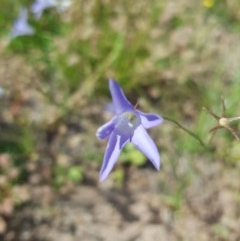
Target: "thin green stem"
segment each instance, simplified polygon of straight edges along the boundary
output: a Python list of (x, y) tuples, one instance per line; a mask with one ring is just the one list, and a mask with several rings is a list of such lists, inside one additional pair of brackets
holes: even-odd
[(185, 127), (175, 120), (169, 117), (163, 116), (164, 119), (171, 122), (175, 124), (181, 129), (186, 132), (200, 143), (204, 148), (208, 150), (210, 149), (202, 140), (199, 136)]

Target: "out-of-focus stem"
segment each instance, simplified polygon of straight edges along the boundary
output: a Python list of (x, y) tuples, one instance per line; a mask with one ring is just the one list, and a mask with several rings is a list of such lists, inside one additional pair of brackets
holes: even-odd
[(163, 116), (164, 119), (174, 123), (175, 124), (180, 128), (186, 132), (198, 141), (204, 148), (208, 150), (210, 149), (209, 146), (206, 145), (199, 136), (185, 127), (175, 120), (166, 116)]

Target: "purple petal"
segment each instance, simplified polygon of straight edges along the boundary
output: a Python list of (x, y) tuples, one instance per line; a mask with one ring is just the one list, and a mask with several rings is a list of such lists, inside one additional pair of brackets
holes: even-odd
[(155, 167), (155, 168), (159, 170), (160, 166), (160, 158), (158, 150), (155, 144), (142, 125), (140, 125), (134, 132), (134, 134), (131, 141), (138, 149), (146, 155), (146, 156), (152, 163)]
[(51, 7), (57, 6), (57, 4), (56, 0), (37, 0), (32, 4), (31, 9), (34, 14), (36, 19), (39, 19), (41, 16), (44, 10)]
[(137, 110), (137, 111), (140, 115), (142, 125), (147, 129), (150, 128), (154, 127), (162, 123), (163, 122), (163, 118), (161, 116), (154, 114), (151, 113), (147, 114)]
[(115, 118), (111, 119), (111, 120), (100, 127), (98, 129), (96, 133), (96, 136), (100, 139), (104, 139), (108, 137), (109, 137), (112, 132), (114, 128), (115, 122)]
[(109, 87), (111, 94), (115, 110), (116, 115), (117, 114), (121, 113), (125, 111), (130, 111), (134, 110), (134, 108), (131, 104), (127, 99), (124, 94), (121, 88), (118, 83), (114, 80), (113, 79), (109, 79)]
[(105, 153), (104, 159), (100, 172), (100, 181), (101, 181), (105, 180), (113, 168), (123, 147), (127, 142), (129, 140), (125, 140), (125, 142), (123, 142), (121, 136), (117, 135), (114, 132), (110, 137)]
[(115, 109), (113, 103), (107, 103), (105, 106), (104, 110), (110, 113), (115, 114)]
[(28, 17), (27, 10), (26, 8), (21, 8), (23, 9), (20, 9), (19, 17), (17, 19), (14, 23), (13, 28), (11, 32), (11, 38), (14, 38), (18, 36), (25, 35), (30, 35), (34, 34), (35, 31), (34, 30), (29, 24), (27, 20)]

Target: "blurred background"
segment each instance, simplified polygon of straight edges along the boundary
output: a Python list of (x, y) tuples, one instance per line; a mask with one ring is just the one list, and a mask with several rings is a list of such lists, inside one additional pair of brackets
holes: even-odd
[[(176, 1), (160, 0), (124, 0), (120, 1), (100, 0), (61, 0), (57, 1), (1, 0), (0, 21), (0, 240), (7, 241), (133, 241), (180, 240), (184, 241), (197, 240), (240, 241), (240, 144), (236, 138), (240, 133), (238, 121), (231, 123), (235, 136), (226, 128), (219, 129), (213, 135), (208, 131), (219, 124), (203, 107), (208, 108), (218, 116), (233, 117), (240, 115), (239, 101), (240, 87), (240, 0), (180, 0)], [(99, 172), (107, 141), (99, 141), (95, 136), (97, 128), (112, 117), (105, 109), (111, 101), (107, 83), (110, 77), (117, 80), (130, 101), (143, 111), (157, 113), (165, 118), (164, 124), (149, 131), (161, 154), (161, 171), (156, 171), (142, 154), (129, 144), (124, 149), (115, 168), (106, 181), (99, 183)], [(223, 114), (222, 98), (227, 108)]]

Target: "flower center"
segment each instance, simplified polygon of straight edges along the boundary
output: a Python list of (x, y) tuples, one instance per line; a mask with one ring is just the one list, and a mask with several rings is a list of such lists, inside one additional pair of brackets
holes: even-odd
[(141, 124), (141, 121), (139, 116), (133, 112), (123, 112), (118, 118), (116, 125), (116, 130), (119, 135), (123, 135), (131, 137), (136, 128)]

